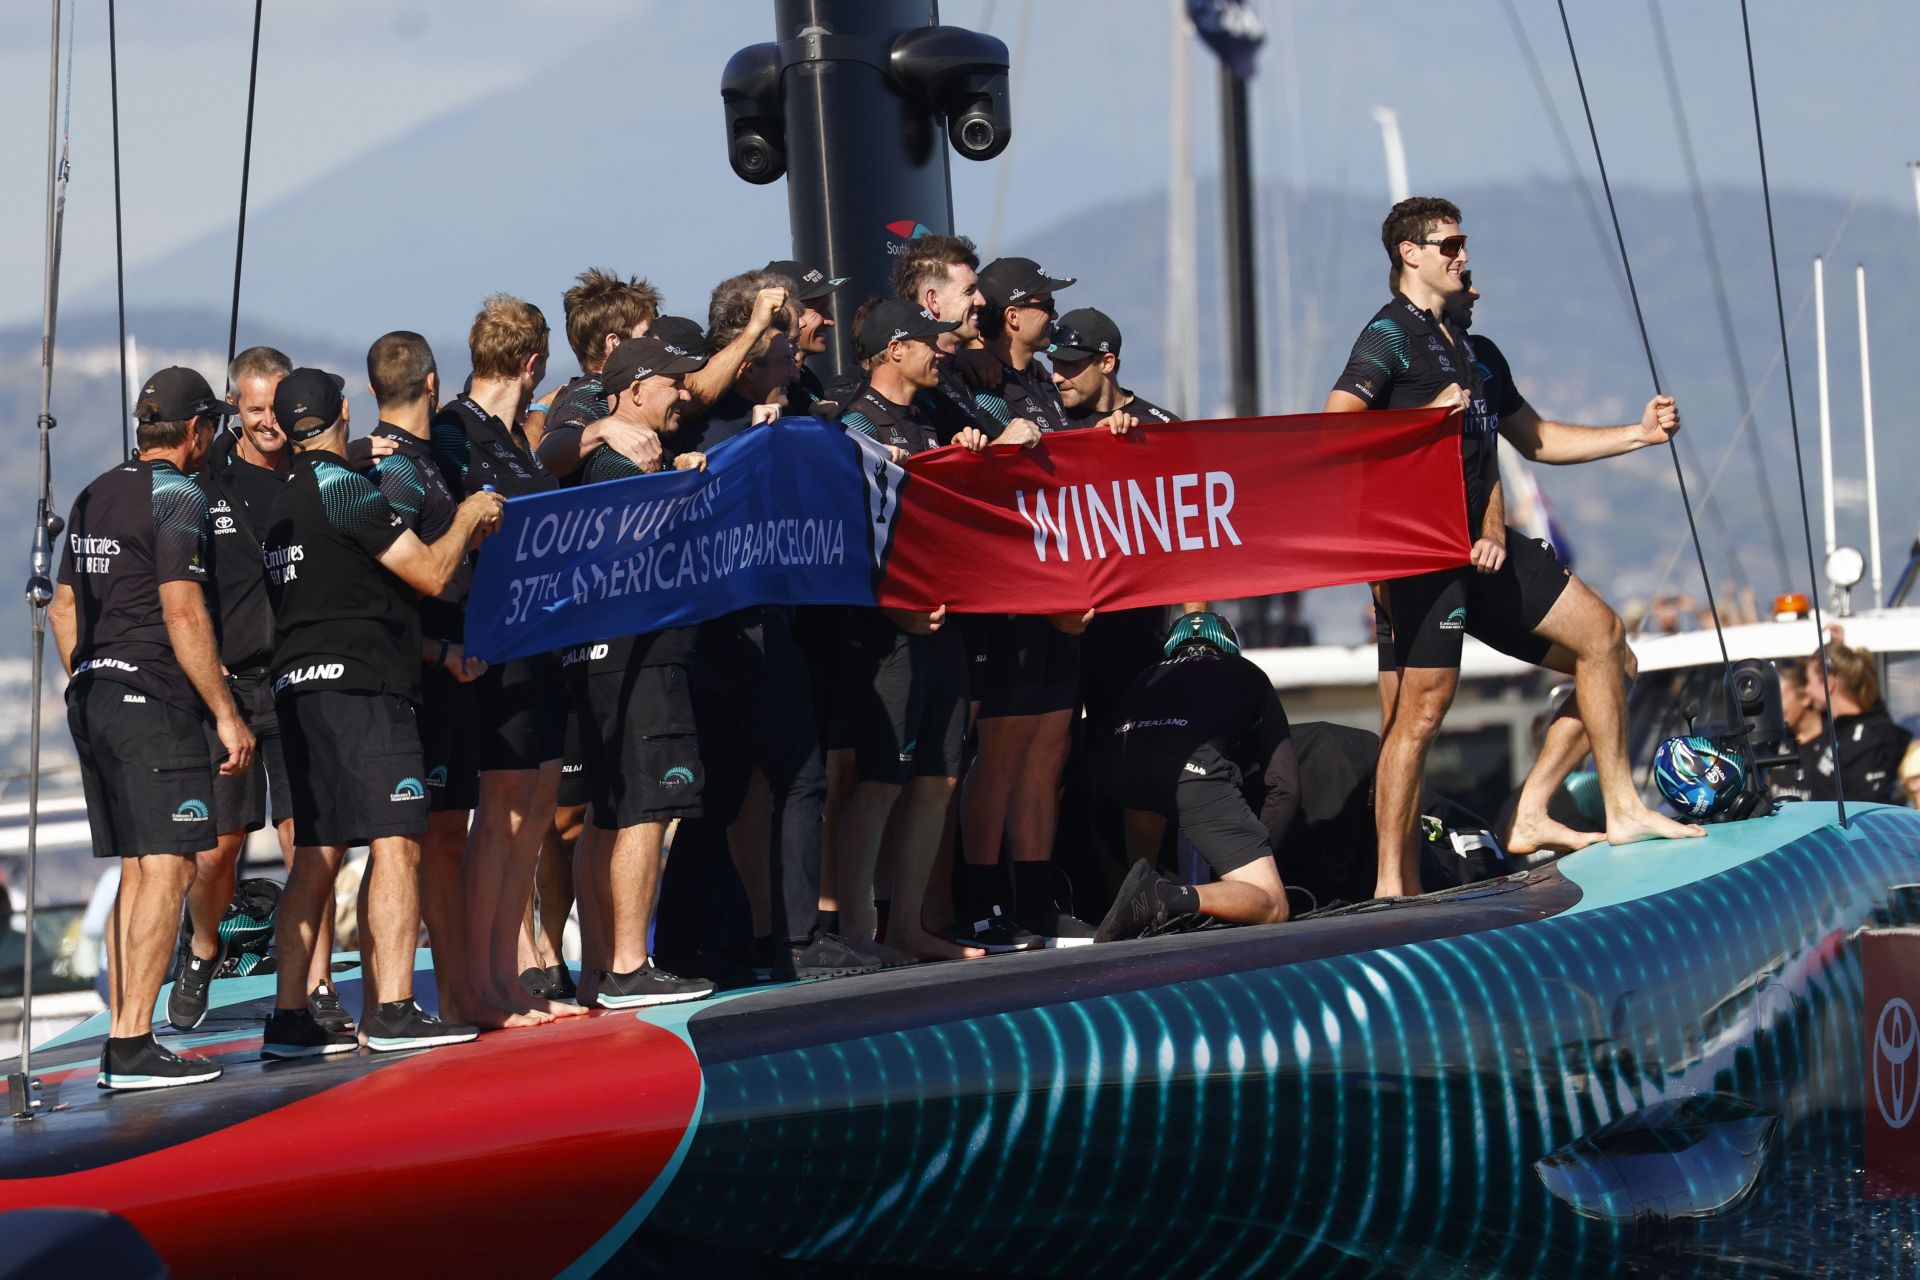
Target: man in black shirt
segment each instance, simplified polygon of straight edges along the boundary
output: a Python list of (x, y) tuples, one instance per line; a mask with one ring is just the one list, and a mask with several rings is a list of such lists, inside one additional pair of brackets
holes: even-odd
[(321, 917), (332, 908), (332, 887), (348, 846), (365, 843), (371, 850), (361, 892), (360, 926), (366, 997), (359, 1024), (368, 1047), (376, 1051), (429, 1047), (472, 1039), (476, 1027), (444, 1023), (421, 1011), (412, 996), (413, 958), (419, 930), (419, 838), (428, 829), (425, 772), (416, 721), (420, 692), (420, 627), (411, 590), (437, 597), (454, 578), (471, 540), (496, 529), (503, 503), (496, 493), (477, 493), (464, 501), (441, 536), (429, 546), (412, 531), (368, 478), (351, 469), (345, 457), (347, 414), (338, 376), (300, 368), (281, 380), (274, 412), (295, 448), (294, 474), (274, 504), (263, 556), (277, 625), (272, 667), (294, 794), (297, 855), (276, 915), (276, 947), (280, 962), (277, 1001), (263, 1034), (263, 1057), (294, 1058), (352, 1051), (359, 1041), (317, 1023), (307, 1004), (304, 978)]
[[(1272, 924), (1289, 918), (1286, 895), (1273, 853), (1299, 806), (1299, 766), (1288, 722), (1270, 680), (1258, 666), (1240, 656), (1237, 636), (1223, 617), (1203, 610), (1180, 617), (1165, 640), (1165, 660), (1144, 673), (1121, 700), (1120, 715), (1098, 753), (1102, 783), (1111, 799), (1126, 807), (1129, 850), (1137, 860), (1099, 931), (1099, 942), (1134, 937), (1176, 915), (1199, 914), (1239, 924)], [(1197, 886), (1160, 882), (1152, 864), (1170, 819), (1216, 874), (1213, 883)]]
[(774, 260), (765, 265), (764, 272), (792, 282), (789, 294), (795, 313), (792, 335), (795, 374), (788, 400), (794, 413), (812, 414), (816, 405), (826, 398), (826, 392), (818, 376), (805, 362), (827, 350), (827, 330), (835, 325), (827, 309), (833, 295), (846, 281), (845, 277), (827, 277), (823, 270), (792, 260)]
[[(955, 351), (984, 352), (980, 326), (986, 303), (978, 281), (980, 262), (972, 240), (964, 236), (926, 236), (912, 241), (893, 274), (895, 295), (924, 309), (938, 320), (958, 323), (952, 339)], [(926, 398), (926, 408), (942, 443), (969, 443), (973, 448), (998, 435), (1003, 425), (975, 403), (974, 391), (949, 360), (940, 364), (935, 392)]]
[[(286, 355), (270, 347), (252, 347), (235, 356), (227, 371), (233, 425), (219, 433), (195, 479), (208, 500), (212, 533), (208, 546), (209, 601), (220, 637), (220, 655), (233, 696), (257, 741), (253, 764), (243, 776), (215, 778), (212, 805), (220, 836), (213, 852), (198, 859), (194, 884), (188, 893), (189, 945), (181, 953), (168, 1003), (168, 1020), (182, 1031), (197, 1028), (206, 1015), (210, 981), (223, 952), (217, 928), (234, 894), (237, 868), (248, 834), (266, 825), (269, 797), (284, 859), (290, 867), (292, 847), (291, 801), (267, 664), (273, 645), (273, 625), (260, 558), (268, 511), (290, 472), (291, 451), (270, 410), (273, 392), (291, 365)], [(325, 1011), (335, 999), (322, 963), (309, 977), (317, 1005)], [(217, 742), (211, 744), (216, 761), (226, 753)]]
[(122, 875), (109, 922), (111, 1024), (97, 1083), (111, 1089), (160, 1088), (212, 1080), (220, 1069), (182, 1060), (153, 1039), (151, 1016), (176, 938), (182, 902), (199, 857), (213, 851), (218, 836), (211, 806), (215, 768), (209, 760), (203, 718), (210, 713), (226, 755), (217, 772), (241, 777), (251, 765), (255, 742), (221, 674), (215, 631), (203, 595), (209, 516), (205, 496), (185, 474), (203, 460), (218, 420), (230, 412), (196, 371), (177, 367), (160, 371), (143, 387), (135, 410), (139, 456), (104, 473), (81, 491), (67, 522), (56, 591), (48, 614), (68, 682), (69, 719), (79, 760), (96, 857), (119, 857)]

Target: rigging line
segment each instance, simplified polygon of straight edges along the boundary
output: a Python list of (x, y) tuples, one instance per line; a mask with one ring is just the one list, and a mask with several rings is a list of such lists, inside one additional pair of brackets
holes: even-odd
[(109, 38), (110, 100), (114, 202), (115, 268), (118, 320), (118, 357), (122, 458), (131, 456), (129, 390), (125, 295), (119, 121), (117, 87), (117, 49), (116, 0), (107, 0)]
[[(1802, 522), (1811, 586), (1810, 593), (1816, 630), (1817, 651), (1823, 684), (1830, 700), (1831, 682), (1812, 541), (1806, 482), (1793, 388), (1787, 330), (1762, 125), (1746, 0), (1740, 0), (1742, 25), (1771, 264), (1783, 369), (1801, 505)], [(1835, 798), (1838, 821), (1843, 828), (1847, 825), (1843, 783), (1839, 766), (1840, 755), (1835, 717), (1829, 714), (1826, 718), (1834, 769)]]
[[(1645, 356), (1656, 394), (1662, 394), (1660, 376), (1634, 279), (1590, 104), (1580, 67), (1564, 0), (1556, 0), (1558, 7), (1607, 206)], [(1731, 668), (1724, 631), (1685, 479), (1678, 448), (1670, 437), (1668, 447), (1714, 628), (1723, 668)]]
[[(1690, 190), (1696, 222), (1706, 253), (1721, 336), (1743, 409), (1743, 429), (1736, 442), (1751, 428), (1753, 397), (1741, 356), (1721, 262), (1706, 201), (1669, 39), (1657, 0), (1648, 0), (1648, 7)], [(1754, 448), (1752, 455), (1780, 582), (1791, 580), (1783, 531), (1780, 524), (1764, 448)], [(1703, 496), (1703, 505), (1710, 503), (1710, 496)]]
[(230, 366), (236, 352), (238, 313), (240, 299), (247, 203), (257, 81), (259, 45), (264, 0), (256, 0), (253, 28), (243, 155), (229, 339), (227, 359)]

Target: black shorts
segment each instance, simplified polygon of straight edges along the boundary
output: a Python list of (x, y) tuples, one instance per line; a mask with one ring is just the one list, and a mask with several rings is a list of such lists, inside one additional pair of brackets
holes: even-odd
[(1541, 663), (1552, 643), (1534, 633), (1572, 577), (1546, 542), (1529, 538), (1508, 527), (1506, 534), (1506, 560), (1499, 572), (1485, 576), (1466, 566), (1393, 580), (1387, 584), (1396, 666), (1458, 669), (1464, 636), (1471, 634), (1499, 652), (1528, 663)]
[(205, 731), (214, 768), (213, 809), (218, 832), (256, 831), (265, 827), (269, 813), (275, 823), (292, 818), (291, 792), (270, 674), (263, 669), (229, 675), (229, 688), (256, 741), (256, 753), (248, 772), (233, 778), (217, 772), (227, 753), (210, 724)]
[(838, 660), (828, 733), (828, 748), (854, 750), (858, 780), (901, 785), (913, 776), (958, 777), (965, 730), (966, 694), (966, 650), (957, 632), (951, 628), (926, 636), (911, 636), (875, 610), (864, 610), (848, 625)]
[(200, 715), (99, 675), (70, 686), (68, 717), (79, 761), (95, 857), (129, 857), (160, 854), (189, 856), (215, 848), (218, 835), (213, 814), (213, 768), (206, 748), (206, 725)]
[(696, 735), (689, 670), (683, 665), (637, 666), (595, 673), (586, 671), (583, 664), (567, 674), (567, 685), (580, 715), (593, 826), (610, 832), (646, 823), (701, 817), (705, 776)]
[(585, 743), (581, 731), (581, 722), (577, 707), (570, 696), (566, 719), (561, 771), (556, 803), (556, 808), (576, 808), (588, 804), (591, 799), (591, 789), (588, 778)]
[(429, 808), (414, 704), (397, 695), (321, 690), (282, 696), (279, 706), (294, 803), (295, 842), (301, 846), (346, 846), (366, 844), (380, 837), (421, 835), (427, 830)]
[(1040, 615), (972, 615), (966, 619), (971, 697), (979, 702), (979, 719), (1039, 715), (1078, 708), (1080, 689), (1080, 637), (1065, 634)]
[(1201, 745), (1184, 758), (1154, 749), (1149, 741), (1114, 735), (1102, 757), (1101, 782), (1111, 800), (1124, 807), (1149, 810), (1176, 822), (1179, 829), (1218, 877), (1272, 854), (1269, 833), (1249, 796), (1239, 768), (1210, 745)]
[(479, 760), (478, 700), (474, 682), (462, 683), (438, 663), (423, 663), (421, 681), (422, 700), (417, 719), (430, 813), (468, 811), (477, 807)]
[(566, 691), (557, 657), (545, 653), (492, 666), (473, 684), (478, 702), (480, 772), (536, 769), (548, 761), (561, 759), (564, 750)]

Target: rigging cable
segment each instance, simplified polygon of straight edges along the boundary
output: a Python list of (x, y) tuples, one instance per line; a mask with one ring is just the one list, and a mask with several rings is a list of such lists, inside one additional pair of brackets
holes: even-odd
[(110, 98), (114, 199), (115, 265), (118, 320), (118, 358), (121, 414), (122, 458), (131, 456), (129, 386), (125, 297), (118, 100), (117, 95), (117, 51), (116, 0), (107, 0), (109, 39)]
[[(1639, 334), (1656, 395), (1662, 394), (1661, 381), (1631, 266), (1579, 62), (1564, 0), (1557, 0), (1558, 7), (1607, 206)], [(1673, 439), (1668, 438), (1669, 451), (1718, 644), (1723, 670), (1731, 669), (1723, 627), (1679, 455)]]
[(243, 148), (243, 163), (240, 193), (233, 288), (227, 361), (230, 366), (236, 353), (238, 313), (240, 299), (248, 191), (262, 13), (264, 0), (256, 0), (252, 37), (247, 107)]
[[(1803, 533), (1812, 588), (1810, 594), (1816, 630), (1816, 642), (1822, 681), (1830, 701), (1831, 681), (1811, 533), (1805, 473), (1793, 389), (1787, 330), (1761, 117), (1746, 0), (1741, 0), (1742, 26), (1772, 270), (1783, 374), (1785, 382), (1801, 508)], [(1847, 826), (1837, 729), (1833, 714), (1826, 715), (1829, 749), (1832, 753), (1836, 806), (1839, 826)]]
[[(1647, 1), (1684, 165), (1687, 172), (1695, 218), (1706, 253), (1721, 334), (1743, 410), (1743, 430), (1736, 435), (1736, 440), (1754, 430), (1752, 412), (1753, 396), (1741, 356), (1721, 262), (1714, 235), (1668, 36), (1657, 0)], [(1751, 450), (1779, 581), (1790, 581), (1791, 573), (1764, 449), (1757, 447)], [(1703, 495), (1703, 505), (1710, 505), (1710, 492)]]

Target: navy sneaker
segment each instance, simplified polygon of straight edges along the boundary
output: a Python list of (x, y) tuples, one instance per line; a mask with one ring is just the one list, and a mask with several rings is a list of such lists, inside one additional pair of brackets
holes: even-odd
[(597, 1001), (602, 1007), (613, 1009), (639, 1008), (701, 999), (713, 994), (716, 985), (704, 979), (679, 977), (655, 966), (650, 959), (638, 969), (623, 973), (601, 970)]
[(266, 1020), (261, 1049), (262, 1058), (272, 1060), (288, 1060), (353, 1052), (359, 1048), (357, 1037), (349, 1033), (334, 1032), (317, 1021), (310, 1009), (284, 1010), (276, 1008)]
[(472, 1041), (478, 1037), (479, 1029), (469, 1025), (445, 1023), (420, 1008), (413, 997), (402, 1000), (374, 1005), (364, 1021), (368, 1048), (377, 1052), (386, 1052), (435, 1047)]
[(96, 1083), (99, 1088), (113, 1090), (137, 1090), (169, 1088), (212, 1081), (223, 1074), (222, 1068), (207, 1062), (182, 1059), (163, 1046), (150, 1033), (143, 1036), (108, 1039), (104, 1047)]
[(168, 1020), (177, 1030), (188, 1031), (196, 1028), (206, 1019), (210, 983), (221, 959), (201, 960), (188, 947), (180, 964), (168, 1002)]

